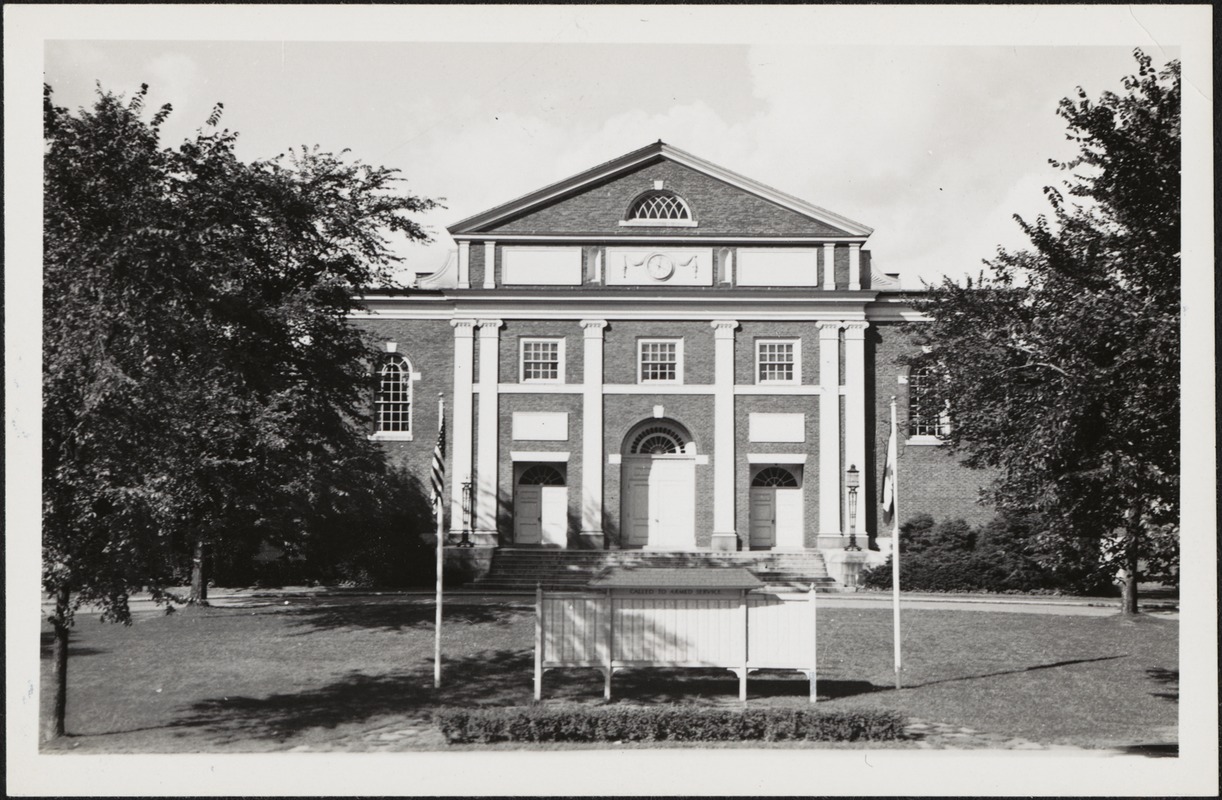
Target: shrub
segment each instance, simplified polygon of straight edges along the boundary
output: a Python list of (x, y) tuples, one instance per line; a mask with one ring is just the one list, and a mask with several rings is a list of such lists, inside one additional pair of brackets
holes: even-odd
[(434, 712), (433, 720), (449, 743), (532, 742), (642, 742), (665, 741), (696, 742), (725, 741), (884, 741), (902, 738), (905, 721), (897, 712), (871, 709), (824, 712), (811, 709), (773, 708), (733, 709), (674, 706), (619, 706), (601, 707), (566, 705), (556, 706), (500, 707), (466, 709), (444, 708)]
[[(976, 591), (1001, 592), (1054, 590), (1093, 593), (1100, 590), (1097, 543), (1084, 543), (1071, 553), (1062, 540), (1046, 535), (1039, 515), (1003, 515), (976, 530), (958, 518), (935, 523), (929, 515), (917, 515), (900, 528), (901, 584), (904, 588), (921, 591)], [(861, 586), (882, 589), (891, 588), (892, 567), (889, 558), (887, 563), (864, 571), (861, 577)]]

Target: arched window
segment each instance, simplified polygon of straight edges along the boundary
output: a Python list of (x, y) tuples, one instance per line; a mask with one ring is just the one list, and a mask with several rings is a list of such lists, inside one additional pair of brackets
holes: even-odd
[(667, 426), (658, 425), (648, 427), (640, 431), (633, 440), (629, 450), (630, 454), (651, 455), (680, 454), (685, 452), (687, 443), (682, 435), (677, 431)]
[(654, 191), (646, 194), (637, 199), (628, 215), (628, 220), (643, 220), (656, 221), (669, 220), (690, 222), (693, 218), (690, 208), (682, 198), (672, 192), (664, 191)]
[(793, 473), (786, 469), (774, 466), (761, 469), (755, 476), (752, 482), (752, 487), (771, 487), (798, 488), (798, 482)]
[(914, 437), (932, 437), (941, 438), (949, 434), (949, 400), (945, 394), (943, 373), (936, 367), (931, 365), (913, 367), (910, 372), (908, 384), (909, 390), (909, 436)]
[(403, 356), (396, 354), (388, 354), (382, 363), (378, 376), (378, 385), (375, 400), (376, 432), (381, 433), (412, 433), (412, 392), (413, 374), (410, 362)]
[(564, 486), (565, 482), (563, 475), (554, 467), (542, 464), (537, 464), (525, 469), (518, 481), (519, 485)]

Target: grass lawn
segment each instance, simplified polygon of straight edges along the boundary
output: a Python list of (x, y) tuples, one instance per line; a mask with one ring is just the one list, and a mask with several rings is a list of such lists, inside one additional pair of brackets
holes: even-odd
[[(77, 752), (258, 752), (298, 748), (401, 749), (445, 747), (439, 734), (425, 723), (437, 705), (514, 705), (530, 703), (533, 689), (533, 608), (503, 605), (449, 606), (446, 611), (443, 690), (432, 690), (433, 608), (403, 600), (375, 605), (322, 606), (301, 603), (255, 608), (186, 609), (172, 615), (143, 614), (129, 627), (104, 624), (82, 615), (73, 631), (69, 665), (68, 737), (49, 749)], [(1177, 621), (1169, 619), (1040, 615), (956, 610), (909, 610), (904, 613), (904, 690), (894, 690), (889, 609), (826, 608), (820, 611), (819, 698), (821, 708), (873, 707), (895, 709), (908, 716), (1043, 743), (1103, 747), (1175, 740), (1178, 696)], [(722, 671), (630, 670), (615, 675), (615, 702), (737, 704), (737, 678)], [(544, 702), (601, 702), (602, 676), (594, 670), (561, 670), (544, 675)], [(802, 676), (777, 673), (750, 679), (750, 704), (806, 706), (808, 685)], [(50, 698), (48, 633), (44, 633), (42, 699)]]

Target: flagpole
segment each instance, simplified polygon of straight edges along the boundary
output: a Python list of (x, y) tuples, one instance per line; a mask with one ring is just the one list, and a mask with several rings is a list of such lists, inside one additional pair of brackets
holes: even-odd
[[(437, 482), (438, 474), (434, 463), (434, 506), (436, 521), (436, 603), (434, 665), (434, 688), (439, 689), (441, 685), (441, 642), (443, 591), (443, 545), (444, 541), (443, 524), (444, 520), (442, 484)], [(444, 427), (444, 402), (443, 395), (439, 393), (438, 417), (439, 421), (439, 440), (434, 457), (435, 461), (438, 454), (443, 447)]]
[[(892, 493), (891, 497), (892, 509), (892, 568), (893, 602), (894, 656), (896, 688), (901, 690), (901, 633), (900, 610), (900, 558), (898, 488), (898, 465), (893, 462), (899, 459), (894, 458), (891, 467)], [(891, 396), (891, 448), (897, 441), (896, 397)], [(888, 453), (893, 456), (898, 454)]]

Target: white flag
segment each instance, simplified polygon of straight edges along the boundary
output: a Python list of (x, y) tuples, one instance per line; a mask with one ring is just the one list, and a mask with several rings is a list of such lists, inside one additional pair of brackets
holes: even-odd
[(882, 493), (882, 507), (889, 521), (895, 511), (895, 472), (897, 457), (897, 439), (895, 426), (893, 423), (890, 435), (885, 460)]

